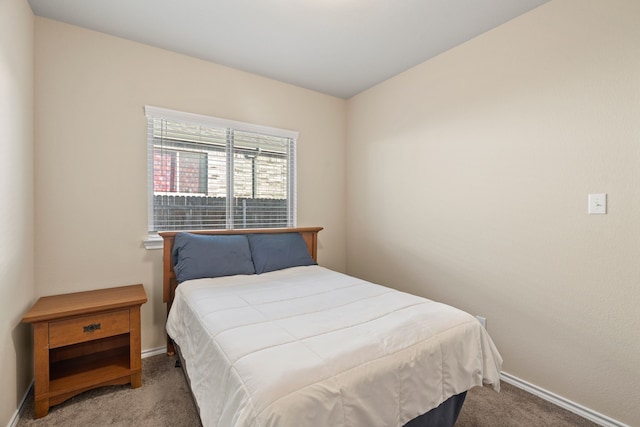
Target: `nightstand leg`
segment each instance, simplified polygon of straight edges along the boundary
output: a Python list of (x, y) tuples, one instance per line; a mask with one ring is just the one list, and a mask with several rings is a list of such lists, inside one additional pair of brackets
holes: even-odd
[(35, 405), (34, 412), (35, 418), (39, 418), (43, 417), (47, 415), (49, 410), (49, 401), (48, 397), (43, 399), (35, 401)]
[(34, 368), (35, 384), (34, 388), (35, 414), (35, 418), (39, 418), (48, 414), (49, 408), (49, 397), (41, 397), (49, 394), (49, 358), (48, 335), (48, 322), (34, 323)]
[(140, 306), (130, 307), (130, 369), (135, 372), (130, 376), (132, 389), (142, 386), (141, 377), (141, 329)]

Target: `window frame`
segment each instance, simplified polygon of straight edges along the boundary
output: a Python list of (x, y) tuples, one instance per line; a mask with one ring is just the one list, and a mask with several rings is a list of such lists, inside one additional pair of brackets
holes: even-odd
[[(293, 227), (297, 225), (296, 145), (298, 137), (298, 132), (209, 116), (167, 109), (153, 106), (145, 105), (144, 110), (147, 121), (147, 204), (148, 214), (147, 219), (148, 235), (144, 240), (145, 249), (159, 249), (163, 247), (162, 239), (152, 227), (154, 223), (154, 155), (154, 138), (151, 124), (154, 119), (163, 119), (188, 124), (250, 133), (285, 138), (290, 140), (290, 148), (289, 161), (287, 167), (287, 210), (289, 218), (289, 226)], [(233, 186), (233, 170), (227, 167), (227, 186)], [(227, 210), (229, 214), (231, 203), (227, 203)], [(232, 163), (227, 154), (227, 164)]]

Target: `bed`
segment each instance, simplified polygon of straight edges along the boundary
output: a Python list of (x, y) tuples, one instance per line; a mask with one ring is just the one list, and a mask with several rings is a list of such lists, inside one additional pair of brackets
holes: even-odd
[(317, 265), (318, 227), (303, 228), (199, 231), (186, 233), (164, 232), (163, 296), (167, 306), (167, 353), (179, 355), (204, 426), (235, 427), (279, 426), (453, 426), (463, 403), (466, 391), (476, 386), (489, 385), (499, 392), (502, 358), (487, 333), (473, 316), (449, 306), (342, 274)]

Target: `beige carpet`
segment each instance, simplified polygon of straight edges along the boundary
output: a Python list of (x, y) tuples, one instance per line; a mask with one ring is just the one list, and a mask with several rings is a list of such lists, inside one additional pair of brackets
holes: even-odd
[[(71, 427), (102, 426), (175, 426), (196, 427), (201, 425), (185, 379), (180, 369), (174, 367), (175, 359), (161, 355), (143, 359), (143, 387), (134, 390), (127, 386), (110, 386), (86, 392), (50, 409), (49, 415), (37, 420), (33, 419), (33, 399), (31, 395), (17, 427), (36, 426), (58, 426)], [(496, 393), (487, 388), (475, 388), (469, 392), (456, 426), (461, 427), (499, 427), (582, 426), (589, 427), (597, 425), (507, 384), (503, 383), (501, 393)]]

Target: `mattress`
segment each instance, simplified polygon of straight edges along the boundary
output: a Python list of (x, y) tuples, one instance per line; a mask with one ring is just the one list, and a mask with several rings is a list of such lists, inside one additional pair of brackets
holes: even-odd
[(167, 332), (180, 348), (204, 426), (402, 426), (412, 419), (436, 407), (450, 397), (480, 385), (491, 385), (498, 391), (502, 359), (488, 334), (473, 316), (447, 305), (371, 283), (317, 266), (291, 268), (257, 275), (243, 275), (186, 281), (179, 285), (167, 321)]

